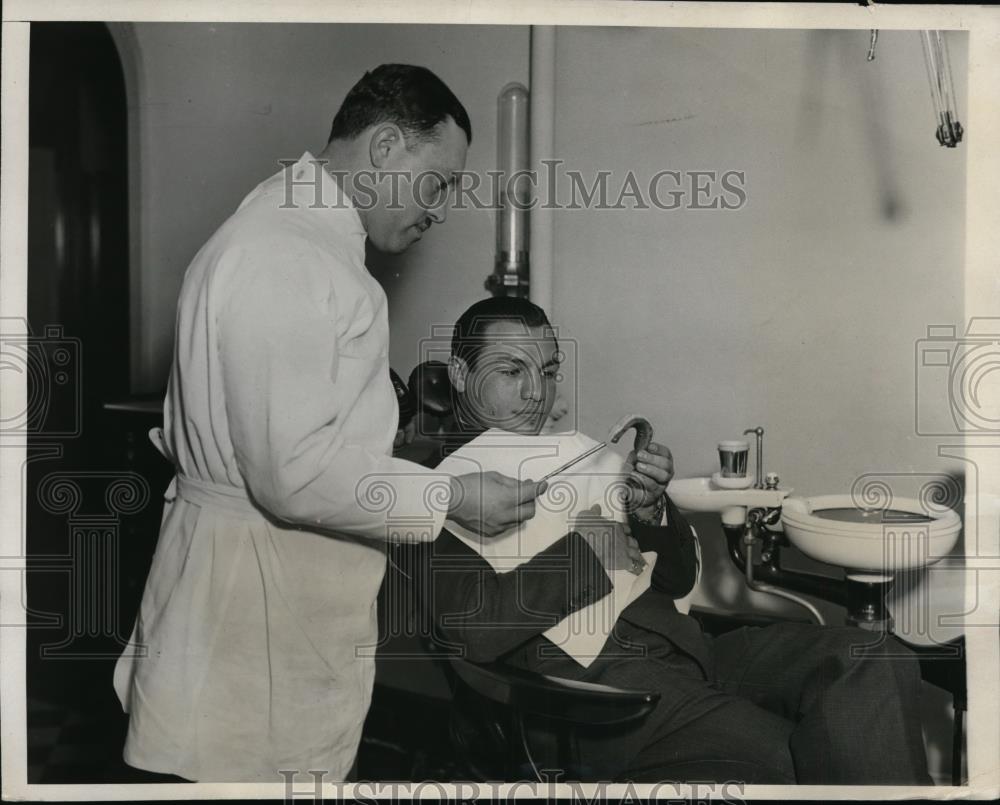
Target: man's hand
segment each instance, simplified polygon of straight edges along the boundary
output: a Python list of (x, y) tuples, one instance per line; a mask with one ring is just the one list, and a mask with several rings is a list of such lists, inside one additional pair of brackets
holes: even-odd
[(497, 472), (492, 471), (480, 474), (476, 473), (451, 477), (451, 504), (447, 517), (465, 528), (486, 537), (495, 537), (509, 530), (521, 522), (532, 518), (535, 513), (535, 498), (547, 489), (547, 482), (535, 483), (529, 480), (521, 482)]
[(629, 478), (636, 491), (637, 497), (634, 502), (636, 506), (635, 515), (643, 519), (649, 519), (655, 516), (658, 504), (674, 474), (673, 456), (668, 448), (656, 442), (651, 442), (646, 450), (640, 451), (637, 456), (635, 451), (630, 452), (627, 461), (630, 471)]
[(646, 564), (637, 542), (631, 535), (626, 525), (602, 518), (600, 506), (595, 504), (592, 508), (577, 515), (573, 525), (574, 530), (578, 532), (597, 555), (602, 564), (607, 571), (623, 569), (639, 576)]

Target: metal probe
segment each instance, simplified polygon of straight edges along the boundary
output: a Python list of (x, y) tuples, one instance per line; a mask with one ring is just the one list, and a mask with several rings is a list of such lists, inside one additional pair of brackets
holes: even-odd
[(536, 483), (540, 483), (558, 474), (560, 474), (576, 464), (607, 446), (607, 441), (596, 445), (570, 461), (545, 475)]

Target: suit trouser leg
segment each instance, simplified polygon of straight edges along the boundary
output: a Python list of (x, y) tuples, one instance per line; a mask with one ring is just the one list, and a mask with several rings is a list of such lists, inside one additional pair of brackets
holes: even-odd
[(631, 640), (646, 646), (641, 656), (599, 659), (586, 674), (575, 673), (570, 661), (545, 668), (545, 672), (628, 688), (655, 690), (660, 694), (660, 702), (643, 724), (617, 730), (580, 728), (576, 733), (581, 759), (590, 771), (590, 779), (624, 778), (642, 782), (665, 781), (728, 781), (787, 784), (796, 782), (788, 741), (795, 724), (743, 698), (723, 691), (712, 681), (706, 679), (699, 664), (658, 635), (621, 624)]
[(667, 713), (659, 713), (657, 729), (651, 734), (649, 744), (636, 754), (624, 776), (637, 782), (673, 781), (754, 784), (792, 784), (796, 782), (789, 741), (795, 727), (794, 723), (743, 698), (723, 691), (711, 683), (686, 677), (664, 675), (663, 680), (670, 694), (659, 705), (668, 707)]
[(722, 689), (796, 723), (789, 740), (799, 784), (864, 784), (933, 785), (929, 777), (919, 718), (920, 670), (914, 654), (894, 638), (851, 627), (820, 627), (815, 625), (786, 623), (763, 628), (740, 629), (712, 640), (718, 680)]

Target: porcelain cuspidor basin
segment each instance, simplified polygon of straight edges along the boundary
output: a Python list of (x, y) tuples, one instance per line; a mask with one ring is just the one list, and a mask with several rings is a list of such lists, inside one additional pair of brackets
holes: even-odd
[(951, 509), (929, 507), (915, 498), (894, 498), (889, 509), (867, 509), (860, 507), (851, 495), (826, 495), (811, 497), (789, 497), (783, 502), (781, 522), (784, 532), (792, 544), (806, 555), (816, 560), (850, 569), (885, 573), (919, 568), (937, 562), (954, 547), (961, 529), (961, 518)]

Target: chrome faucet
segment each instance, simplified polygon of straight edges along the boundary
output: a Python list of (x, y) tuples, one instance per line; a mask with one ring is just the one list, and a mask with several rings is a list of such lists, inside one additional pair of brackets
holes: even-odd
[(763, 458), (762, 454), (763, 446), (763, 438), (764, 428), (759, 426), (755, 428), (748, 429), (743, 432), (744, 436), (751, 433), (756, 435), (756, 455), (755, 476), (754, 489), (764, 489)]
[[(817, 608), (806, 599), (755, 576), (756, 571), (774, 579), (783, 578), (787, 581), (790, 575), (779, 567), (779, 558), (780, 546), (787, 543), (782, 535), (769, 529), (780, 521), (781, 507), (775, 508), (754, 508), (749, 511), (742, 535), (743, 555), (734, 557), (738, 566), (742, 566), (747, 586), (754, 591), (769, 593), (789, 600), (808, 610), (817, 624), (825, 626), (825, 620)], [(753, 548), (758, 542), (761, 547), (761, 564), (756, 567), (753, 562)]]

